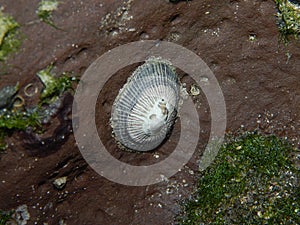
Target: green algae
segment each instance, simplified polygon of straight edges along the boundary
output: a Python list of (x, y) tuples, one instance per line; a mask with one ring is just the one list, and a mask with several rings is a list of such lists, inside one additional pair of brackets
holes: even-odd
[(278, 25), (281, 36), (281, 39), (285, 42), (283, 43), (288, 43), (289, 39), (289, 36), (293, 36), (297, 39), (300, 33), (300, 7), (292, 3), (287, 0), (275, 0), (278, 10), (277, 15), (278, 21)]
[(74, 77), (68, 76), (68, 74), (64, 72), (61, 76), (57, 77), (52, 72), (53, 66), (51, 65), (46, 68), (38, 72), (37, 75), (40, 79), (44, 86), (44, 88), (40, 96), (41, 104), (46, 103), (48, 104), (53, 102), (65, 92), (69, 90), (73, 90), (72, 88), (73, 82), (78, 80)]
[(57, 10), (59, 3), (57, 0), (41, 0), (39, 3), (38, 8), (36, 12), (41, 21), (42, 21), (51, 26), (57, 29), (59, 28), (54, 24), (52, 17), (52, 15), (53, 11)]
[(41, 127), (40, 117), (38, 113), (39, 112), (33, 112), (20, 109), (5, 109), (0, 111), (0, 150), (4, 151), (7, 147), (7, 143), (5, 141), (6, 136), (11, 134), (15, 131), (25, 131), (28, 127), (32, 127), (34, 129), (38, 129), (36, 128)]
[(21, 40), (17, 38), (19, 33), (18, 31), (19, 25), (11, 16), (7, 15), (6, 15), (0, 10), (0, 61), (5, 61), (10, 53), (15, 52), (18, 50), (21, 44)]

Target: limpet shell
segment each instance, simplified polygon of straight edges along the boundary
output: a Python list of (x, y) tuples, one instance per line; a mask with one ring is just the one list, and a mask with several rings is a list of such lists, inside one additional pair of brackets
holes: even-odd
[(113, 133), (116, 140), (124, 146), (130, 149), (140, 151), (147, 151), (152, 150), (159, 146), (170, 132), (174, 124), (176, 118), (179, 105), (181, 86), (180, 82), (174, 68), (170, 62), (157, 58), (152, 58), (147, 60), (144, 64), (137, 68), (120, 91), (113, 104), (111, 116), (111, 125), (113, 129)]

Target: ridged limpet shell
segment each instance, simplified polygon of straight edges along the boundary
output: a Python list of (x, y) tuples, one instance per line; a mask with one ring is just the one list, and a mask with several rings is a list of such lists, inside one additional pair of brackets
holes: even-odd
[(152, 150), (159, 146), (170, 132), (174, 124), (176, 118), (179, 105), (181, 85), (174, 68), (170, 62), (157, 58), (152, 58), (147, 60), (144, 64), (137, 68), (120, 91), (113, 104), (111, 116), (111, 125), (113, 129), (113, 133), (116, 140), (124, 146), (130, 149), (140, 151), (147, 151)]

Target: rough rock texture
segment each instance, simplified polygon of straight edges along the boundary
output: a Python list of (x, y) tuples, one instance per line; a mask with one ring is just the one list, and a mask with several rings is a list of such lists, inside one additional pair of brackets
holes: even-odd
[[(300, 65), (299, 61), (300, 47), (299, 41), (293, 41), (287, 46), (279, 43), (275, 17), (276, 11), (274, 0), (227, 0), (221, 1), (205, 0), (181, 1), (175, 5), (165, 0), (150, 1), (132, 0), (127, 1), (105, 0), (70, 0), (62, 1), (57, 10), (53, 14), (54, 23), (62, 30), (55, 29), (41, 22), (31, 22), (37, 20), (36, 12), (38, 0), (27, 0), (16, 3), (10, 0), (0, 0), (0, 6), (4, 7), (4, 12), (12, 15), (22, 25), (21, 30), (25, 36), (21, 50), (8, 61), (9, 66), (2, 70), (0, 86), (15, 85), (18, 80), (22, 88), (30, 82), (41, 88), (35, 73), (53, 62), (56, 72), (73, 71), (81, 76), (95, 59), (114, 47), (133, 41), (150, 39), (172, 41), (193, 51), (203, 59), (215, 74), (223, 90), (227, 108), (227, 131), (235, 131), (241, 128), (249, 130), (259, 127), (266, 133), (274, 133), (292, 139), (299, 137), (300, 112)], [(31, 148), (24, 146), (22, 135), (16, 134), (8, 140), (10, 144), (6, 153), (0, 155), (0, 209), (8, 210), (26, 204), (31, 217), (28, 224), (57, 224), (61, 221), (72, 224), (172, 224), (180, 209), (179, 203), (191, 194), (196, 180), (197, 160), (204, 148), (209, 134), (209, 108), (204, 97), (200, 95), (193, 100), (200, 105), (199, 112), (202, 133), (195, 157), (178, 173), (167, 181), (146, 187), (129, 187), (113, 183), (100, 176), (88, 166), (78, 150), (72, 134), (56, 150), (40, 148), (40, 151), (49, 151), (49, 154), (37, 154), (37, 146)], [(129, 75), (132, 68), (126, 68), (114, 76), (102, 91), (98, 100), (99, 112), (96, 116), (101, 138), (115, 157), (133, 164), (153, 163), (164, 158), (174, 146), (181, 127), (176, 127), (166, 146), (159, 150), (159, 160), (153, 152), (135, 155), (118, 150), (111, 137), (108, 121), (113, 100)], [(63, 190), (57, 190), (53, 185), (54, 180), (67, 175), (67, 183)], [(48, 135), (59, 126), (59, 122), (55, 120), (49, 127)], [(181, 73), (188, 87), (193, 81)], [(34, 100), (26, 99), (29, 103)]]

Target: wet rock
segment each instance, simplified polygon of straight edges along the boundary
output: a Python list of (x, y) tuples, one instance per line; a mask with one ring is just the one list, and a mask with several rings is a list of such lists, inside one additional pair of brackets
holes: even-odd
[(177, 3), (181, 1), (186, 1), (186, 2), (191, 0), (169, 0), (169, 2), (173, 3)]
[[(88, 66), (99, 56), (116, 46), (143, 39), (151, 39), (164, 40), (168, 38), (198, 54), (211, 68), (220, 82), (225, 82), (222, 87), (228, 111), (228, 130), (233, 131), (242, 126), (248, 129), (256, 127), (256, 115), (270, 109), (274, 112), (284, 108), (287, 112), (276, 118), (278, 124), (273, 128), (282, 128), (285, 135), (297, 134), (300, 106), (297, 102), (299, 94), (299, 44), (292, 43), (288, 48), (292, 56), (286, 66), (286, 50), (278, 45), (278, 29), (273, 18), (276, 13), (274, 1), (183, 1), (173, 4), (168, 1), (133, 1), (129, 9), (119, 10), (125, 5), (119, 1), (66, 0), (53, 15), (53, 21), (67, 32), (57, 31), (41, 22), (24, 28), (28, 40), (23, 43), (22, 50), (11, 62), (13, 66), (7, 69), (8, 78), (1, 79), (1, 86), (9, 85), (13, 81), (20, 80), (22, 86), (27, 84), (38, 70), (53, 62), (58, 71), (73, 71), (81, 76)], [(0, 173), (3, 180), (7, 178), (7, 172), (15, 181), (0, 185), (0, 208), (7, 209), (15, 207), (17, 199), (11, 197), (22, 192), (22, 202), (46, 205), (51, 197), (54, 206), (44, 214), (35, 211), (41, 221), (45, 221), (49, 224), (58, 224), (60, 217), (68, 224), (146, 224), (174, 224), (174, 217), (179, 209), (179, 202), (190, 194), (193, 178), (197, 178), (198, 163), (190, 162), (189, 167), (196, 173), (177, 173), (170, 182), (177, 181), (176, 188), (166, 191), (170, 184), (164, 183), (147, 187), (129, 187), (118, 185), (98, 175), (84, 163), (76, 146), (74, 138), (70, 135), (67, 142), (58, 141), (65, 130), (69, 134), (67, 121), (62, 123), (52, 118), (49, 122), (52, 128), (60, 127), (61, 136), (51, 130), (48, 135), (26, 136), (25, 142), (29, 152), (52, 154), (35, 162), (33, 157), (25, 155), (20, 159), (15, 157), (22, 154), (22, 148), (12, 147), (14, 151), (1, 155)], [(120, 71), (115, 78), (108, 81), (107, 91), (101, 90), (99, 104), (103, 108), (97, 108), (99, 115), (99, 133), (103, 133), (103, 140), (120, 161), (134, 161), (133, 165), (153, 164), (155, 160), (164, 160), (167, 155), (160, 151), (159, 158), (153, 157), (153, 153), (135, 155), (118, 152), (112, 140), (108, 120), (100, 120), (110, 116), (111, 107), (109, 100), (113, 101), (118, 91), (126, 81), (130, 68)], [(18, 21), (23, 24), (33, 19), (37, 6), (36, 1), (20, 1), (17, 5), (10, 0), (2, 0), (4, 7), (18, 17)], [(67, 176), (73, 182), (67, 182), (70, 193), (65, 201), (65, 192), (58, 198), (57, 191), (53, 191), (44, 198), (39, 199), (39, 195), (44, 197), (48, 181), (67, 174), (61, 167), (70, 161), (69, 166), (64, 168), (71, 172)], [(204, 106), (199, 108), (202, 137), (196, 154), (201, 154), (209, 129), (209, 113)], [(64, 102), (56, 115), (61, 118), (67, 114), (62, 111), (70, 106)], [(248, 41), (249, 33), (255, 33), (258, 39), (253, 42)], [(210, 82), (202, 73), (201, 84), (209, 86)], [(29, 185), (38, 183), (39, 187), (33, 192), (28, 191)], [(22, 169), (22, 165), (36, 166), (28, 172)], [(148, 197), (156, 193), (164, 193), (151, 199), (152, 207)], [(293, 125), (297, 130), (290, 130), (282, 125)], [(178, 185), (184, 178), (189, 187)], [(50, 174), (59, 170), (61, 174), (49, 178)], [(105, 16), (112, 13), (111, 22)], [(129, 28), (135, 28), (136, 32), (129, 32)], [(106, 213), (110, 207), (114, 214)], [(155, 207), (160, 203), (164, 208)], [(25, 139), (19, 138), (22, 145)], [(166, 147), (166, 152), (173, 150)], [(248, 99), (243, 98), (247, 93)], [(59, 162), (62, 166), (57, 168)]]
[[(42, 116), (42, 123), (47, 123), (52, 122), (51, 126), (55, 127), (53, 131), (50, 136), (46, 134), (39, 134), (35, 133), (33, 129), (29, 128), (25, 131), (20, 133), (20, 135), (23, 139), (23, 145), (28, 151), (30, 155), (46, 156), (53, 153), (61, 147), (67, 140), (69, 136), (72, 132), (72, 126), (70, 116), (73, 99), (73, 97), (70, 93), (66, 93), (55, 102), (49, 105), (43, 107), (42, 111), (46, 112)], [(52, 121), (54, 117), (58, 117), (56, 121)]]

